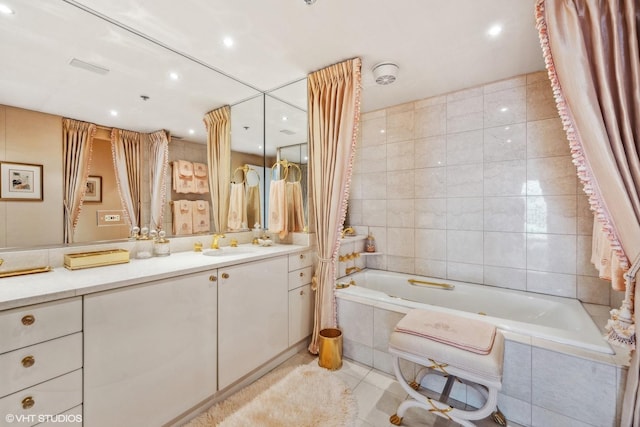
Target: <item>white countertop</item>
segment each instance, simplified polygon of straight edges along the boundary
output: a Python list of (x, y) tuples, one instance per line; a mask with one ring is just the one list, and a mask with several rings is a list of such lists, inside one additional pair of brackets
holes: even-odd
[(240, 248), (251, 248), (251, 253), (217, 256), (208, 256), (201, 253), (190, 251), (175, 253), (165, 257), (154, 257), (147, 259), (131, 259), (129, 263), (70, 271), (64, 267), (56, 268), (49, 272), (3, 278), (0, 279), (0, 310), (4, 310), (27, 305), (117, 288), (198, 272), (299, 252), (308, 249), (308, 246), (294, 245), (275, 245), (267, 247), (258, 247), (250, 245), (239, 245)]

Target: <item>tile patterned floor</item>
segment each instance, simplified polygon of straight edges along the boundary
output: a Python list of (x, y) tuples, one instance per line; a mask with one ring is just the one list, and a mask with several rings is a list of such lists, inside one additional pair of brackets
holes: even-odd
[[(389, 421), (389, 417), (395, 413), (399, 404), (406, 399), (407, 394), (394, 377), (353, 361), (344, 359), (342, 369), (333, 372), (350, 387), (356, 398), (358, 405), (358, 419), (355, 427), (381, 427), (394, 426)], [(458, 426), (458, 424), (416, 408), (411, 408), (405, 415), (402, 426), (407, 427), (451, 427)], [(287, 366), (311, 363), (317, 363), (317, 357), (305, 351), (297, 354), (280, 366)], [(491, 420), (487, 419), (476, 423), (478, 427), (497, 427), (498, 425)], [(508, 422), (510, 427), (521, 427), (516, 423)]]

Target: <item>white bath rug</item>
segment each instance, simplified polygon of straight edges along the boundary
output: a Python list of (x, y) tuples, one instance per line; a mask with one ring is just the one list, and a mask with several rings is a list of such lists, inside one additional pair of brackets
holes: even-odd
[(343, 427), (355, 425), (357, 414), (357, 403), (348, 386), (328, 370), (312, 364), (274, 371), (225, 400), (215, 405), (206, 412), (190, 422), (186, 427), (249, 427)]

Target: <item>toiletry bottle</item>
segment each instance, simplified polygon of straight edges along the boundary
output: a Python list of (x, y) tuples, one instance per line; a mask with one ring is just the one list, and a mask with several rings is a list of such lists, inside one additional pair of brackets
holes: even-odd
[(376, 247), (375, 240), (372, 234), (370, 233), (369, 233), (366, 240), (365, 245), (365, 251), (368, 252), (376, 252)]
[(154, 256), (166, 256), (170, 255), (170, 244), (169, 240), (165, 238), (166, 233), (163, 229), (158, 232), (158, 236), (154, 243)]

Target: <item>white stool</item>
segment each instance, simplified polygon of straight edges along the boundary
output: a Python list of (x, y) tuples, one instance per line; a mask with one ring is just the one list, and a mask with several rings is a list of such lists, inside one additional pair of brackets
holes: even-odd
[[(390, 422), (395, 425), (400, 425), (405, 412), (412, 407), (420, 407), (432, 413), (456, 422), (466, 427), (476, 426), (468, 420), (482, 419), (492, 414), (494, 420), (501, 425), (507, 425), (506, 420), (497, 407), (497, 397), (502, 385), (501, 381), (503, 366), (504, 339), (501, 333), (497, 330), (491, 351), (485, 355), (476, 353), (432, 340), (423, 336), (396, 331), (391, 334), (389, 342), (389, 352), (392, 356), (395, 374), (400, 384), (410, 397), (399, 405), (396, 413), (390, 417)], [(486, 400), (483, 406), (475, 410), (463, 410), (452, 407), (446, 403), (453, 384), (457, 380), (479, 391)], [(417, 392), (421, 381), (426, 375), (439, 375), (447, 377), (447, 381), (438, 400), (429, 398)], [(423, 366), (412, 383), (408, 383), (400, 369), (400, 358)]]

